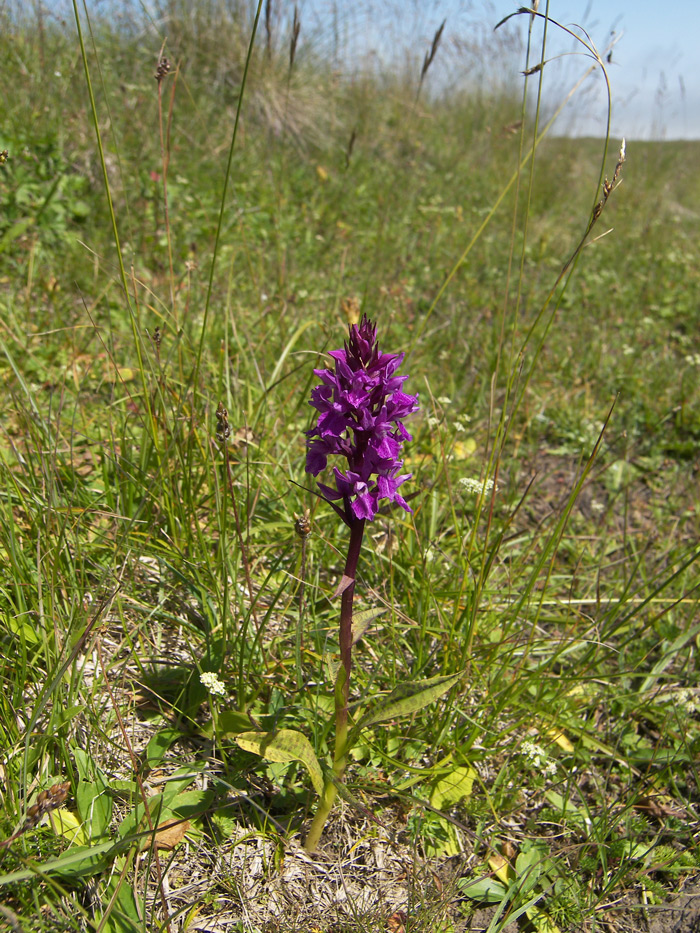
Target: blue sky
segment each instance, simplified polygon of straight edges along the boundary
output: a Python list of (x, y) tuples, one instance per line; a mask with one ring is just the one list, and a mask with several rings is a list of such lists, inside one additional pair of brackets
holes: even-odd
[[(302, 36), (320, 51), (331, 55), (342, 46), (340, 70), (351, 69), (355, 55), (365, 62), (374, 58), (395, 63), (408, 62), (414, 75), (439, 23), (447, 18), (442, 48), (427, 82), (434, 89), (464, 80), (491, 86), (496, 82), (517, 79), (523, 56), (508, 39), (523, 35), (530, 17), (515, 17), (509, 30), (492, 31), (497, 22), (531, 0), (273, 0), (280, 17), (280, 34), (285, 34), (296, 1), (301, 11)], [(700, 0), (550, 0), (550, 16), (564, 25), (578, 24), (586, 29), (599, 50), (605, 50), (613, 29), (617, 40), (609, 69), (613, 100), (611, 129), (613, 138), (644, 139), (700, 139)], [(555, 125), (554, 133), (604, 136), (607, 112), (601, 77), (591, 79)], [(587, 65), (581, 55), (572, 55), (574, 43), (551, 29), (547, 55), (556, 59), (545, 71), (545, 98), (552, 107)], [(154, 0), (122, 0), (116, 6), (132, 7), (137, 16), (157, 5)], [(50, 8), (64, 8), (70, 20), (69, 0), (44, 0)], [(105, 9), (116, 0), (87, 0), (90, 9)], [(258, 0), (245, 0), (253, 10)], [(540, 0), (540, 12), (546, 8), (547, 0)], [(184, 0), (194, 8), (199, 0)]]
[[(631, 139), (653, 139), (700, 138), (700, 0), (587, 0), (550, 0), (550, 14), (563, 23), (575, 22), (585, 26), (600, 50), (605, 44), (613, 28), (619, 39), (614, 49), (609, 73), (613, 92), (612, 133), (617, 137), (624, 135)], [(583, 117), (574, 131), (581, 133), (595, 132), (600, 120), (592, 114)]]
[[(563, 24), (584, 26), (599, 51), (604, 51), (614, 29), (617, 40), (608, 71), (613, 93), (612, 138), (653, 139), (700, 138), (700, 0), (550, 0), (550, 16)], [(420, 61), (443, 17), (447, 19), (442, 50), (452, 47), (452, 64), (447, 67), (443, 50), (429, 76), (433, 89), (459, 78), (480, 78), (483, 84), (515, 76), (523, 62), (500, 30), (494, 38), (493, 28), (498, 21), (522, 6), (529, 6), (530, 0), (298, 0), (302, 11), (302, 30), (315, 20), (321, 34), (334, 33), (355, 55), (400, 60), (407, 50)], [(605, 135), (607, 113), (602, 79), (591, 79), (559, 121), (554, 132), (584, 135)], [(545, 71), (547, 100), (552, 104), (587, 66), (581, 55), (572, 55), (574, 43), (551, 29), (547, 55), (559, 58)], [(530, 17), (520, 16), (511, 21), (511, 34), (523, 35)], [(463, 48), (463, 72), (454, 49)], [(292, 0), (278, 0), (280, 7), (293, 6)], [(540, 0), (540, 13), (546, 9), (546, 0)]]

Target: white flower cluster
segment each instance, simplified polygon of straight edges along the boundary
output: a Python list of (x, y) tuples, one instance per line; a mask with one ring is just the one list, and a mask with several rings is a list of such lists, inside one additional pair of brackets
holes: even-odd
[(548, 761), (546, 751), (539, 745), (526, 739), (522, 744), (520, 748), (521, 753), (536, 769), (540, 769), (545, 777), (553, 777), (556, 773), (556, 764), (552, 761)]
[(466, 493), (470, 494), (479, 495), (491, 492), (494, 488), (494, 484), (493, 480), (489, 478), (481, 479), (470, 477), (463, 477), (458, 480), (459, 484), (463, 487)]
[(673, 704), (676, 709), (681, 709), (692, 715), (700, 712), (700, 695), (698, 692), (688, 688), (679, 688), (662, 694), (658, 699), (658, 703), (669, 704)]
[(218, 675), (214, 672), (204, 672), (200, 674), (200, 682), (209, 692), (213, 696), (226, 696), (227, 692), (224, 684), (219, 680)]

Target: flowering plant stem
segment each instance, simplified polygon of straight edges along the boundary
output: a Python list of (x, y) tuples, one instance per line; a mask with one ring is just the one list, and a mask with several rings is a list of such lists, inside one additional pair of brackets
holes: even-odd
[[(347, 760), (348, 744), (348, 705), (352, 658), (353, 635), (352, 631), (353, 603), (356, 573), (364, 533), (365, 519), (352, 518), (349, 522), (350, 538), (344, 574), (340, 585), (342, 589), (339, 638), (341, 662), (336, 679), (334, 695), (335, 701), (335, 746), (332, 776), (326, 779), (321, 798), (305, 842), (306, 852), (315, 851), (337, 794), (337, 783), (343, 780)], [(346, 512), (351, 515), (350, 510), (346, 503)]]

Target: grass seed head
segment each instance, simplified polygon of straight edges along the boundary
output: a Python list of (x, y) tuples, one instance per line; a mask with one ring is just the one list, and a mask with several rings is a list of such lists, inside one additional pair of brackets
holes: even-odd
[(221, 401), (219, 401), (216, 413), (217, 423), (216, 432), (216, 436), (220, 443), (224, 443), (230, 437), (231, 431), (228, 419), (228, 412)]
[(305, 510), (301, 515), (294, 514), (295, 521), (295, 525), (294, 525), (296, 533), (303, 539), (308, 538), (311, 533), (311, 526), (309, 514), (309, 510)]
[(159, 85), (171, 69), (171, 63), (167, 57), (164, 56), (160, 58), (155, 75), (155, 77)]

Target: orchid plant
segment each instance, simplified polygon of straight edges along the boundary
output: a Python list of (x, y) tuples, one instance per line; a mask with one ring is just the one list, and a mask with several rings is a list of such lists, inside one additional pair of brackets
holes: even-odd
[(306, 850), (315, 851), (345, 773), (348, 753), (363, 728), (419, 710), (450, 689), (461, 676), (461, 672), (402, 685), (376, 702), (349, 728), (349, 702), (353, 644), (361, 635), (360, 619), (352, 615), (357, 570), (366, 522), (373, 520), (384, 503), (412, 511), (398, 489), (413, 475), (403, 472), (402, 444), (412, 438), (402, 421), (418, 409), (418, 396), (405, 393), (402, 388), (407, 376), (396, 374), (405, 354), (380, 353), (375, 326), (365, 315), (359, 325), (351, 324), (344, 348), (329, 352), (334, 367), (314, 370), (320, 381), (311, 394), (310, 405), (319, 413), (314, 427), (307, 432), (306, 471), (316, 477), (326, 469), (330, 457), (345, 458), (345, 470), (333, 465), (334, 486), (318, 482), (321, 498), (325, 499), (349, 528), (349, 542), (344, 572), (335, 594), (341, 598), (339, 637), (340, 657), (334, 688), (335, 726), (335, 748), (331, 769), (323, 770), (307, 738), (295, 730), (282, 729), (273, 733), (249, 732), (237, 735), (238, 745), (274, 761), (300, 760), (306, 766), (320, 800), (305, 843)]

